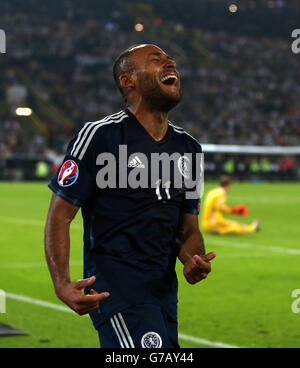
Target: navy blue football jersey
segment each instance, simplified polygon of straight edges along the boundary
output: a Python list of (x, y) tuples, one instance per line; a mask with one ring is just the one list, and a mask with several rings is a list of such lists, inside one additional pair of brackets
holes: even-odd
[[(154, 140), (130, 111), (126, 109), (99, 121), (84, 124), (69, 144), (63, 163), (49, 184), (50, 189), (63, 199), (74, 205), (81, 207), (84, 224), (84, 277), (96, 276), (96, 281), (92, 288), (99, 292), (110, 291), (110, 297), (101, 302), (99, 310), (90, 314), (96, 328), (111, 316), (132, 305), (144, 303), (163, 305), (170, 303), (177, 303), (177, 280), (175, 267), (178, 250), (176, 239), (181, 211), (199, 215), (199, 195), (188, 198), (186, 193), (193, 190), (184, 184), (180, 186), (175, 183), (175, 172), (182, 178), (196, 165), (195, 155), (202, 152), (198, 142), (181, 128), (175, 126), (169, 122), (167, 133), (161, 141)], [(166, 154), (170, 155), (178, 153), (179, 157), (172, 161), (170, 172), (166, 174), (160, 163), (158, 169), (154, 174), (151, 160), (155, 155)], [(128, 185), (129, 179), (135, 183), (141, 181), (143, 185)], [(114, 158), (109, 167), (114, 173), (108, 171), (108, 162), (110, 158)], [(191, 153), (191, 160), (182, 159)], [(105, 186), (105, 179), (109, 185)]]

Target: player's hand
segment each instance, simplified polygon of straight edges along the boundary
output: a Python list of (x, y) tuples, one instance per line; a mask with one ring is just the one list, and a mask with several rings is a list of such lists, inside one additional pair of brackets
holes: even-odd
[(248, 214), (249, 210), (247, 206), (242, 204), (239, 205), (233, 208), (232, 213), (237, 214), (241, 216), (246, 216)]
[(186, 279), (190, 284), (194, 284), (206, 278), (209, 273), (211, 272), (211, 268), (210, 261), (216, 257), (216, 253), (215, 252), (211, 252), (203, 256), (195, 255), (192, 257), (185, 263), (183, 271), (184, 275)]
[(100, 302), (110, 296), (108, 292), (98, 293), (95, 290), (91, 289), (90, 294), (86, 295), (83, 294), (84, 288), (91, 286), (95, 281), (97, 277), (93, 276), (92, 277), (85, 279), (67, 283), (67, 282), (56, 287), (56, 293), (58, 297), (74, 311), (79, 315), (83, 315), (89, 313), (98, 309)]

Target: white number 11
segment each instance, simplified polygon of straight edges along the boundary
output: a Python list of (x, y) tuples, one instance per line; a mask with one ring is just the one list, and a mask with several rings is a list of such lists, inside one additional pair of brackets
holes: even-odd
[[(164, 188), (165, 190), (168, 201), (169, 200), (171, 199), (170, 193), (169, 191), (171, 182), (169, 180), (162, 185), (163, 190)], [(160, 187), (162, 180), (160, 179), (155, 183), (156, 185), (156, 193), (158, 200), (162, 200), (162, 196), (160, 192)]]

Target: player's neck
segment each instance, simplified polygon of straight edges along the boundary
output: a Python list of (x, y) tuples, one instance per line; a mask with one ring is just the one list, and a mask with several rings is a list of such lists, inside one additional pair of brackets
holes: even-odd
[(136, 105), (127, 106), (128, 110), (134, 115), (139, 122), (152, 137), (154, 140), (159, 141), (163, 139), (168, 129), (168, 113), (159, 111), (155, 111), (151, 110), (144, 106)]

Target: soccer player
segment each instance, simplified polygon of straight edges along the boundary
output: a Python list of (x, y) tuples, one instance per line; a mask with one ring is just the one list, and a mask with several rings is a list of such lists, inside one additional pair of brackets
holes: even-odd
[(223, 213), (228, 214), (234, 214), (244, 216), (248, 215), (248, 208), (244, 205), (239, 205), (235, 207), (226, 204), (226, 195), (229, 191), (231, 189), (232, 181), (230, 177), (225, 175), (220, 177), (220, 186), (208, 192), (205, 198), (203, 210), (202, 223), (202, 227), (205, 232), (223, 235), (228, 234), (246, 234), (255, 232), (259, 230), (259, 225), (258, 221), (254, 221), (251, 225), (247, 225), (234, 221), (223, 218)]
[[(98, 331), (101, 347), (121, 348), (179, 348), (177, 329), (177, 280), (175, 265), (177, 257), (182, 261), (184, 275), (188, 283), (194, 284), (206, 278), (211, 270), (210, 261), (217, 255), (213, 252), (206, 254), (202, 236), (198, 228), (199, 198), (187, 198), (187, 187), (177, 188), (174, 184), (174, 172), (178, 169), (183, 177), (196, 163), (183, 160), (185, 153), (190, 153), (194, 156), (202, 151), (199, 143), (181, 128), (175, 126), (168, 121), (168, 113), (181, 99), (180, 78), (175, 61), (156, 45), (146, 44), (128, 48), (115, 60), (113, 72), (116, 83), (125, 100), (126, 106), (124, 110), (96, 122), (86, 123), (70, 143), (62, 165), (48, 186), (53, 192), (45, 229), (45, 253), (57, 296), (79, 315), (89, 313), (95, 327)], [(151, 168), (147, 165), (153, 153), (173, 153), (180, 152), (181, 158), (171, 171), (169, 180), (163, 182), (163, 171), (154, 186), (134, 188), (118, 184), (103, 188), (99, 184), (102, 169), (106, 168), (100, 156), (106, 152), (108, 159), (115, 156), (119, 169), (115, 172), (118, 180), (125, 171), (128, 180), (137, 169), (141, 176)], [(71, 281), (69, 270), (70, 224), (80, 207), (84, 222), (84, 280)], [(127, 148), (127, 157), (117, 156), (121, 146)]]

